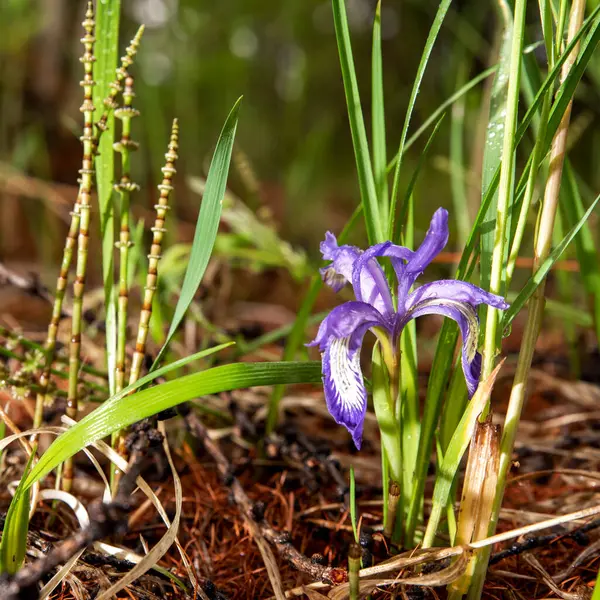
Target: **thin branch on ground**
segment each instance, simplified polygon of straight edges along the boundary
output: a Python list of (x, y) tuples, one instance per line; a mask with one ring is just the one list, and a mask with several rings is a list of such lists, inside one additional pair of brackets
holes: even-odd
[[(194, 412), (190, 412), (186, 417), (186, 422), (190, 430), (203, 445), (215, 462), (224, 481), (231, 490), (233, 499), (246, 523), (251, 531), (265, 561), (271, 582), (277, 596), (277, 588), (282, 589), (280, 574), (271, 567), (277, 564), (268, 565), (267, 561), (272, 562), (275, 558), (266, 558), (265, 549), (265, 540), (274, 546), (279, 556), (287, 561), (296, 569), (307, 574), (315, 581), (320, 581), (330, 584), (339, 584), (347, 581), (347, 574), (345, 569), (329, 567), (318, 564), (299, 552), (292, 544), (288, 532), (281, 533), (275, 530), (264, 520), (264, 508), (261, 503), (252, 504), (238, 479), (232, 476), (232, 467), (216, 443), (210, 437), (207, 429)], [(268, 556), (273, 557), (269, 550)]]

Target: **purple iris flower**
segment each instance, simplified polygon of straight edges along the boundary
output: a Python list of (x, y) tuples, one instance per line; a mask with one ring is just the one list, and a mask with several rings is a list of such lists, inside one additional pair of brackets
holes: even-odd
[[(356, 447), (360, 449), (367, 402), (367, 396), (360, 364), (360, 350), (366, 330), (372, 330), (380, 340), (385, 338), (395, 357), (399, 351), (400, 334), (410, 320), (426, 314), (435, 314), (450, 318), (457, 322), (462, 336), (462, 365), (470, 397), (476, 391), (481, 371), (481, 356), (477, 350), (479, 323), (476, 307), (483, 303), (504, 310), (509, 307), (504, 299), (467, 282), (456, 280), (441, 280), (422, 285), (410, 294), (414, 282), (445, 246), (448, 240), (448, 212), (440, 207), (434, 214), (424, 240), (416, 251), (387, 242), (377, 244), (364, 251), (349, 245), (339, 246), (334, 235), (328, 232), (320, 247), (324, 259), (332, 263), (320, 271), (326, 284), (338, 292), (348, 281), (352, 284), (356, 300), (347, 302), (335, 308), (322, 322), (315, 340), (308, 345), (319, 345), (322, 355), (322, 368), (325, 396), (328, 409), (337, 423), (345, 426), (352, 436)], [(385, 257), (389, 259), (397, 277), (397, 310), (394, 305), (388, 282), (377, 257)]]

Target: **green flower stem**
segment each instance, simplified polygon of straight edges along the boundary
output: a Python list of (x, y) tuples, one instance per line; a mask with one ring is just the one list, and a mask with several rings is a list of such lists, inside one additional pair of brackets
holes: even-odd
[(138, 144), (131, 139), (131, 120), (140, 113), (132, 107), (133, 94), (133, 78), (127, 74), (123, 94), (123, 107), (115, 110), (115, 117), (122, 120), (122, 139), (114, 144), (114, 150), (121, 154), (121, 178), (119, 183), (114, 186), (121, 196), (120, 217), (120, 231), (119, 242), (116, 244), (119, 250), (119, 285), (117, 347), (117, 356), (115, 380), (117, 392), (124, 388), (125, 382), (125, 360), (127, 337), (128, 290), (128, 279), (129, 249), (132, 245), (130, 238), (130, 193), (139, 190), (139, 186), (131, 180), (130, 165), (131, 159), (130, 152), (137, 149)]
[[(389, 466), (390, 479), (400, 486), (402, 482), (401, 442), (399, 424), (396, 418), (394, 402), (392, 374), (395, 373), (389, 369), (388, 364), (384, 359), (386, 351), (382, 348), (386, 345), (378, 341), (374, 348), (372, 358), (372, 371), (373, 402), (376, 416), (381, 435), (381, 441), (385, 451)], [(395, 376), (397, 389), (397, 376)]]
[[(545, 280), (536, 289), (530, 301), (527, 320), (506, 416), (500, 451), (500, 463), (497, 490), (488, 535), (495, 533), (519, 423), (526, 396), (526, 387), (536, 342), (541, 324), (545, 302)], [(567, 146), (567, 137), (570, 120), (572, 102), (569, 102), (552, 143), (550, 155), (550, 170), (545, 190), (539, 225), (535, 242), (533, 271), (535, 272), (550, 254), (555, 217), (558, 205), (560, 187)], [(476, 600), (481, 597), (490, 551), (489, 547), (474, 557), (477, 562), (468, 595), (468, 600)], [(568, 41), (572, 40), (582, 26), (585, 9), (585, 0), (574, 0), (571, 10), (568, 33)], [(560, 80), (564, 81), (576, 61), (578, 46), (575, 47), (563, 65)]]
[[(515, 151), (515, 144), (517, 125), (520, 80), (527, 0), (515, 0), (513, 34), (511, 49), (506, 114), (504, 122), (504, 132), (494, 240), (492, 258), (490, 285), (490, 292), (497, 294), (502, 294), (504, 282), (503, 273), (504, 268), (506, 233), (510, 200), (513, 190)], [(482, 377), (486, 378), (492, 373), (497, 347), (498, 310), (490, 307), (487, 311), (485, 332)]]
[[(69, 374), (66, 413), (69, 418), (76, 419), (78, 411), (78, 384), (81, 359), (81, 337), (83, 318), (83, 298), (87, 265), (89, 234), (91, 194), (94, 172), (94, 154), (95, 148), (93, 119), (94, 105), (92, 99), (93, 88), (95, 84), (93, 79), (94, 47), (94, 32), (95, 26), (93, 8), (90, 1), (87, 9), (85, 19), (82, 24), (85, 31), (82, 41), (85, 51), (82, 60), (84, 67), (84, 77), (81, 83), (84, 91), (84, 100), (80, 109), (84, 116), (84, 125), (82, 138), (83, 148), (80, 189), (78, 200), (80, 217), (77, 241), (77, 255), (75, 279), (73, 286), (73, 302), (70, 345), (69, 350)], [(70, 491), (73, 478), (73, 464), (71, 459), (65, 463), (63, 474), (63, 490)]]

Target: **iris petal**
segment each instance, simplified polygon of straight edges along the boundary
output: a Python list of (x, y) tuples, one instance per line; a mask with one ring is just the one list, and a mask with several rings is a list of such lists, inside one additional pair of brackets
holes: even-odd
[(467, 303), (473, 306), (477, 306), (484, 303), (499, 309), (505, 310), (509, 307), (504, 298), (486, 291), (474, 285), (467, 282), (456, 280), (438, 280), (419, 287), (406, 299), (406, 307), (407, 310), (424, 300), (439, 299), (439, 300), (450, 299), (457, 302)]
[[(423, 241), (412, 257), (408, 262), (406, 269), (406, 275), (412, 279), (411, 285), (447, 244), (449, 234), (448, 229), (448, 213), (444, 208), (439, 208), (433, 215), (429, 228)], [(410, 286), (404, 290), (407, 292)]]
[(375, 307), (383, 314), (389, 315), (394, 311), (390, 289), (384, 273), (376, 258), (381, 257), (389, 257), (399, 280), (404, 276), (405, 263), (415, 254), (409, 249), (395, 245), (388, 241), (373, 246), (368, 249), (358, 258), (354, 264), (352, 279), (352, 284), (357, 300), (367, 302)]
[(352, 351), (350, 347), (352, 342), (358, 342), (358, 348), (362, 342), (362, 334), (358, 340), (356, 335), (342, 338), (330, 338), (323, 356), (323, 379), (326, 403), (330, 413), (337, 423), (345, 426), (351, 434), (357, 449), (361, 447), (363, 427), (367, 403), (367, 393), (364, 385), (360, 363), (360, 353), (357, 347)]
[(356, 261), (362, 253), (362, 250), (350, 245), (338, 245), (336, 237), (331, 232), (327, 232), (325, 240), (321, 242), (320, 249), (324, 260), (332, 261), (332, 264), (321, 270), (321, 274), (325, 283), (334, 289), (334, 291), (339, 291), (343, 286), (345, 282), (351, 282), (354, 265)]
[(481, 357), (477, 350), (479, 331), (479, 320), (474, 308), (471, 304), (445, 298), (443, 299), (428, 299), (416, 304), (407, 312), (402, 321), (403, 328), (409, 320), (428, 314), (435, 314), (451, 318), (457, 323), (460, 329), (462, 338), (462, 365), (470, 398), (474, 393), (478, 384), (481, 372)]
[(319, 345), (322, 351), (324, 351), (328, 342), (331, 337), (340, 338), (348, 337), (357, 331), (362, 331), (362, 335), (369, 328), (375, 326), (380, 326), (387, 329), (391, 329), (389, 325), (381, 314), (377, 310), (367, 303), (354, 301), (347, 302), (333, 309), (329, 315), (323, 320), (320, 326), (316, 338), (307, 346), (314, 346)]

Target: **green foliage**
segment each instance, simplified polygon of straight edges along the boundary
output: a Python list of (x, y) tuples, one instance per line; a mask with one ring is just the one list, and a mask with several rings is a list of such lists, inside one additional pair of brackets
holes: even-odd
[(355, 156), (361, 198), (368, 237), (371, 244), (384, 241), (385, 237), (384, 226), (381, 217), (368, 145), (352, 51), (347, 14), (344, 0), (332, 0), (333, 13), (341, 67)]
[[(116, 351), (117, 339), (117, 311), (114, 287), (114, 267), (115, 217), (113, 191), (113, 184), (115, 179), (114, 156), (112, 149), (115, 138), (114, 114), (110, 113), (107, 123), (107, 129), (101, 138), (95, 163), (99, 210), (102, 251), (102, 271), (104, 287), (106, 334), (106, 357), (111, 391), (115, 389)], [(96, 32), (94, 78), (96, 82), (93, 98), (97, 119), (104, 111), (104, 99), (108, 97), (110, 90), (110, 83), (114, 80), (118, 56), (120, 14), (121, 0), (107, 0), (96, 3)]]
[(29, 523), (30, 495), (29, 490), (24, 488), (25, 478), (30, 471), (33, 458), (33, 454), (31, 454), (16, 492), (7, 512), (0, 542), (0, 573), (15, 574), (21, 567), (25, 557), (27, 546), (27, 536)]
[(166, 339), (154, 363), (153, 368), (158, 365), (172, 338), (176, 332), (195, 295), (209, 261), (217, 234), (226, 186), (241, 101), (240, 97), (233, 107), (224, 125), (215, 150), (207, 178), (201, 206), (196, 224), (196, 228), (188, 265), (184, 278), (179, 299), (176, 306)]
[[(320, 382), (320, 363), (311, 362), (297, 363), (273, 363), (242, 363), (223, 365), (178, 378), (124, 397), (119, 395), (104, 403), (55, 440), (24, 480), (23, 492), (27, 491), (35, 482), (41, 479), (65, 460), (80, 451), (86, 446), (136, 422), (182, 403), (201, 396), (247, 387), (281, 384)], [(12, 502), (21, 502), (21, 497), (17, 494)]]

